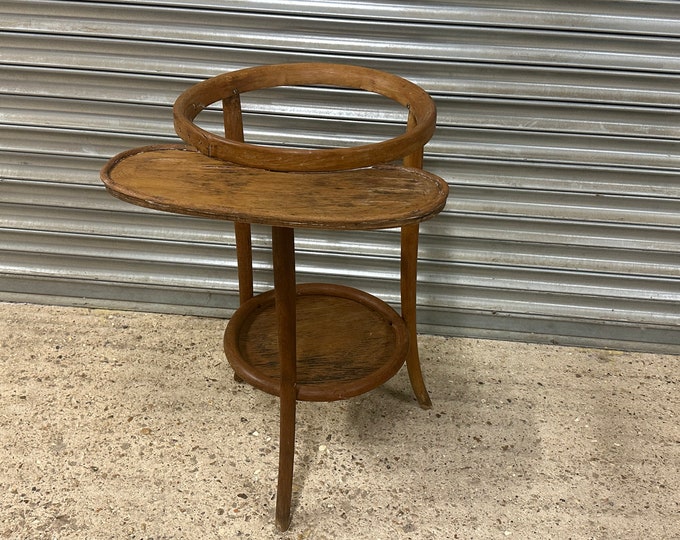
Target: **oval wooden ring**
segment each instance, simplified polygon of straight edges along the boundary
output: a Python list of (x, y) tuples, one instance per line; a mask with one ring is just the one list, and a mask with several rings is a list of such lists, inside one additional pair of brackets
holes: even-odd
[[(175, 130), (181, 138), (207, 156), (255, 168), (282, 171), (323, 171), (344, 170), (365, 167), (402, 158), (421, 149), (434, 133), (436, 118), (436, 107), (431, 97), (419, 86), (403, 78), (374, 69), (342, 64), (314, 63), (293, 63), (248, 68), (219, 75), (201, 82), (185, 90), (174, 103), (173, 112)], [(404, 134), (381, 142), (346, 148), (318, 149), (278, 148), (251, 144), (222, 137), (198, 127), (194, 122), (199, 113), (211, 104), (234, 95), (260, 89), (291, 85), (323, 85), (364, 90), (382, 95), (409, 109), (409, 122)]]

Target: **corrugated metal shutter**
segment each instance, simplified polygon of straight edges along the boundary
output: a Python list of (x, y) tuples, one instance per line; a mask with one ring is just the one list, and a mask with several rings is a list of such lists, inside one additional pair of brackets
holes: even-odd
[[(288, 61), (328, 61), (360, 64), (396, 73), (417, 82), (433, 94), (439, 106), (439, 130), (427, 150), (426, 167), (446, 178), (453, 188), (446, 212), (423, 226), (419, 294), (421, 329), (449, 334), (680, 351), (680, 14), (675, 1), (570, 2), (522, 0), (510, 4), (491, 0), (427, 3), (405, 2), (217, 0), (162, 0), (103, 2), (3, 0), (0, 11), (0, 298), (225, 315), (237, 304), (233, 232), (228, 224), (151, 212), (121, 203), (104, 193), (97, 170), (114, 153), (141, 144), (175, 141), (170, 106), (181, 90), (206, 77), (244, 67)], [(398, 245), (394, 232), (326, 233), (298, 232), (300, 281), (326, 279), (355, 285), (397, 301)], [(276, 115), (287, 111), (265, 100), (251, 103), (248, 139), (266, 143), (280, 136)], [(288, 144), (300, 144), (311, 123), (331, 142), (347, 143), (336, 131), (342, 117), (328, 109), (329, 122), (300, 121), (284, 136)], [(267, 230), (255, 229), (257, 289), (270, 287)], [(390, 120), (372, 117), (361, 137), (379, 136)]]

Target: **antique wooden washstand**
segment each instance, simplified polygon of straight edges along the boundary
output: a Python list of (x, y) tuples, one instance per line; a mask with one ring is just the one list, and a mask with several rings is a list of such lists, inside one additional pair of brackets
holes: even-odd
[[(161, 145), (136, 148), (113, 157), (102, 170), (102, 179), (111, 194), (136, 205), (177, 213), (235, 222), (239, 284), (240, 306), (227, 325), (224, 340), (225, 353), (238, 378), (280, 398), (280, 443), (276, 522), (281, 531), (289, 528), (292, 490), (296, 405), (297, 400), (330, 401), (352, 397), (375, 388), (394, 376), (405, 362), (415, 396), (423, 408), (432, 406), (421, 373), (416, 334), (416, 272), (418, 252), (419, 223), (436, 215), (444, 207), (449, 190), (444, 180), (423, 170), (423, 149), (435, 130), (436, 108), (430, 96), (418, 86), (402, 78), (372, 69), (341, 64), (303, 63), (256, 67), (223, 74), (192, 86), (179, 96), (174, 105), (175, 130), (187, 145)], [(255, 145), (244, 141), (241, 95), (247, 92), (282, 86), (318, 86), (361, 90), (386, 97), (408, 109), (404, 132), (385, 141), (344, 148), (290, 148)], [(361, 230), (401, 228), (401, 314), (376, 297), (350, 287), (334, 284), (307, 283), (296, 285), (294, 229)], [(269, 225), (272, 229), (274, 290), (254, 296), (250, 224)], [(222, 102), (224, 137), (197, 126), (196, 118), (206, 107)]]

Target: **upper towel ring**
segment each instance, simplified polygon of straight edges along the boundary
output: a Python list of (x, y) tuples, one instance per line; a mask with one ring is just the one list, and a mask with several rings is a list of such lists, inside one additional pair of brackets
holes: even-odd
[[(329, 171), (359, 168), (395, 160), (420, 151), (433, 135), (436, 121), (436, 107), (430, 95), (417, 85), (403, 78), (374, 69), (341, 64), (315, 63), (291, 63), (248, 68), (216, 76), (190, 87), (176, 99), (173, 109), (175, 130), (182, 139), (205, 155), (249, 167), (281, 171)], [(302, 149), (261, 146), (220, 136), (198, 127), (193, 121), (202, 110), (219, 100), (226, 100), (238, 94), (260, 89), (291, 85), (324, 85), (342, 88), (360, 89), (382, 95), (409, 109), (409, 118), (404, 134), (381, 142), (345, 148), (319, 149)]]

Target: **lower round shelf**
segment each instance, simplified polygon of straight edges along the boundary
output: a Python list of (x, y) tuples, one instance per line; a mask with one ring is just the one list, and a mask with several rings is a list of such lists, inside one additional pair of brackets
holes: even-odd
[[(356, 396), (379, 386), (396, 374), (405, 361), (408, 350), (408, 333), (403, 319), (386, 303), (371, 295), (353, 288), (326, 284), (302, 284), (297, 287), (296, 313), (297, 371), (298, 399), (310, 401), (331, 401)], [(271, 394), (279, 395), (280, 379), (276, 313), (274, 291), (270, 291), (246, 301), (232, 317), (225, 332), (224, 345), (227, 358), (238, 376), (250, 384)]]

